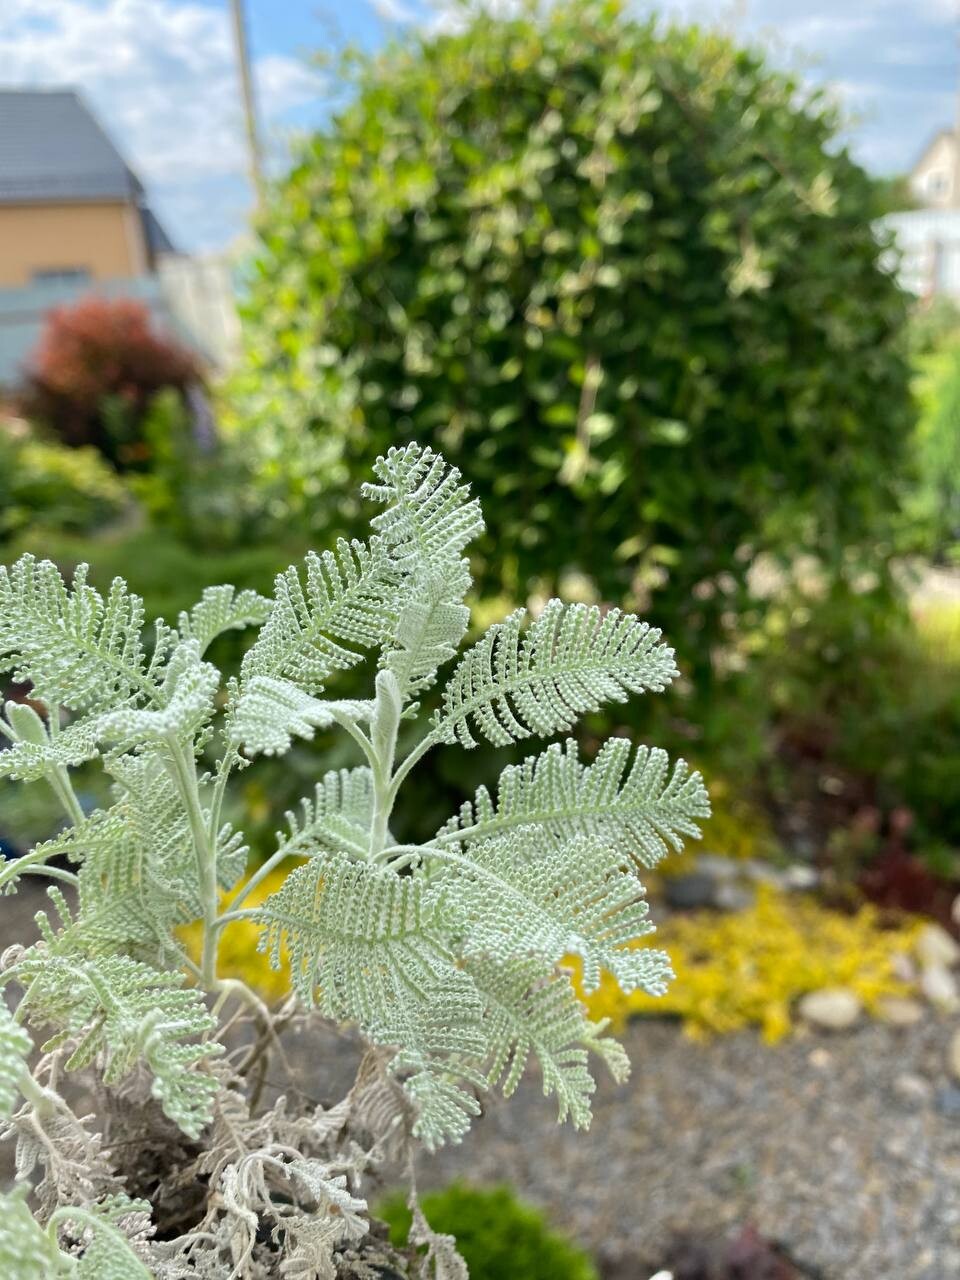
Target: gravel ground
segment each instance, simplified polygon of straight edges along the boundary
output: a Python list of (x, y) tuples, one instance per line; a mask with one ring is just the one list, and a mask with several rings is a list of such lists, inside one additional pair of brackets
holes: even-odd
[(943, 1063), (951, 1026), (933, 1019), (905, 1031), (875, 1024), (837, 1035), (796, 1038), (771, 1049), (747, 1032), (700, 1045), (689, 1042), (672, 1024), (634, 1023), (624, 1036), (634, 1064), (634, 1077), (626, 1086), (600, 1085), (592, 1129), (584, 1135), (555, 1125), (551, 1107), (529, 1080), (511, 1102), (494, 1104), (461, 1148), (421, 1162), (423, 1182), (440, 1184), (455, 1176), (479, 1182), (510, 1180), (596, 1255), (611, 1274), (642, 1280), (668, 1261), (665, 1248), (674, 1235), (720, 1233), (750, 1220), (765, 1236), (782, 1244), (797, 1265), (823, 1280), (953, 1280), (960, 1275), (960, 1118), (939, 1111), (938, 1093), (949, 1085)]

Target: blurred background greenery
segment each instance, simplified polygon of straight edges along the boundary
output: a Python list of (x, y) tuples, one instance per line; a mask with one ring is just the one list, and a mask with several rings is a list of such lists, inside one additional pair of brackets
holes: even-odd
[[(834, 110), (753, 53), (712, 32), (633, 21), (615, 2), (557, 5), (545, 20), (478, 18), (463, 33), (405, 37), (372, 58), (352, 53), (339, 68), (346, 106), (308, 140), (268, 197), (246, 279), (243, 360), (227, 379), (215, 379), (173, 343), (153, 333), (135, 303), (91, 299), (52, 316), (27, 381), (9, 401), (0, 433), (2, 557), (33, 549), (69, 569), (88, 559), (100, 585), (121, 573), (145, 596), (149, 613), (174, 615), (214, 580), (268, 590), (274, 574), (307, 547), (365, 527), (356, 489), (378, 451), (413, 437), (432, 444), (460, 463), (482, 499), (489, 530), (476, 555), (478, 617), (484, 622), (554, 591), (637, 609), (667, 633), (686, 675), (669, 700), (593, 721), (587, 737), (618, 730), (655, 735), (724, 783), (711, 844), (768, 854), (773, 847), (830, 868), (838, 880), (896, 901), (909, 891), (926, 906), (958, 875), (960, 727), (957, 455), (960, 451), (960, 318), (950, 304), (913, 305), (897, 286), (873, 223), (889, 196), (838, 144)], [(506, 756), (443, 757), (410, 821), (425, 826), (468, 784), (493, 778)], [(255, 823), (265, 791), (296, 794), (317, 763), (306, 746), (290, 766), (251, 770), (237, 799)], [(4, 839), (15, 847), (27, 834), (14, 805), (3, 802)], [(212, 413), (198, 414), (196, 390), (202, 383)]]

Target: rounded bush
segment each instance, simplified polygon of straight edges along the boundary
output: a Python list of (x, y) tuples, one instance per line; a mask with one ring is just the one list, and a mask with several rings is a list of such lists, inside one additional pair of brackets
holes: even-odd
[[(455, 1236), (458, 1250), (468, 1265), (470, 1280), (585, 1280), (597, 1280), (597, 1272), (586, 1254), (549, 1229), (541, 1213), (518, 1200), (510, 1188), (502, 1187), (484, 1190), (455, 1183), (442, 1191), (424, 1196), (421, 1205), (433, 1231)], [(412, 1217), (402, 1196), (396, 1196), (379, 1207), (378, 1212), (390, 1225), (392, 1242), (399, 1247), (406, 1245)]]
[(601, 597), (643, 606), (690, 659), (741, 614), (747, 570), (764, 549), (790, 556), (805, 549), (829, 560), (875, 538), (880, 519), (893, 505), (910, 419), (907, 369), (898, 344), (906, 307), (873, 231), (875, 185), (838, 144), (836, 115), (823, 101), (722, 35), (634, 20), (619, 0), (584, 0), (509, 19), (479, 14), (460, 32), (403, 39), (373, 59), (358, 58), (349, 104), (307, 143), (269, 208), (248, 308), (249, 345), (237, 392), (263, 433), (269, 472), (283, 465), (278, 438), (320, 440), (327, 488), (319, 504), (300, 473), (291, 486), (327, 525), (350, 525), (353, 510), (340, 496), (380, 450), (413, 437), (468, 459), (490, 528), (479, 555), (482, 590), (523, 598), (537, 579), (549, 590), (570, 570), (586, 574)]

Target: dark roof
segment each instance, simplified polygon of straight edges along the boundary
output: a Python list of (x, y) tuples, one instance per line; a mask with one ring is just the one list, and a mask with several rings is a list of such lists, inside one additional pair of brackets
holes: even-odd
[(140, 213), (145, 239), (151, 260), (155, 259), (158, 255), (175, 253), (176, 249), (163, 227), (149, 207), (141, 204)]
[(74, 90), (0, 89), (0, 203), (36, 201), (116, 199), (139, 200), (142, 189), (137, 179), (79, 95)]

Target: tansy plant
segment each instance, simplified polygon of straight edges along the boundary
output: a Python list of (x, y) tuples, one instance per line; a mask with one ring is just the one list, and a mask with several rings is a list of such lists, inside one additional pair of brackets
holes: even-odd
[[(397, 733), (457, 651), (468, 627), (466, 546), (483, 529), (479, 505), (441, 457), (412, 443), (379, 459), (364, 495), (379, 506), (368, 542), (345, 542), (279, 575), (273, 600), (216, 586), (173, 627), (159, 620), (146, 644), (142, 602), (118, 579), (103, 599), (79, 569), (68, 587), (53, 564), (26, 556), (0, 574), (0, 670), (31, 689), (30, 702), (6, 704), (0, 774), (49, 785), (66, 813), (66, 830), (0, 870), (0, 887), (13, 893), (26, 876), (49, 876), (55, 917), (40, 916), (41, 941), (4, 952), (0, 982), (16, 1003), (0, 1006), (0, 1109), (16, 1149), (17, 1187), (0, 1206), (0, 1275), (18, 1280), (73, 1276), (86, 1280), (466, 1274), (450, 1239), (431, 1232), (412, 1195), (415, 1253), (398, 1255), (370, 1225), (362, 1181), (377, 1165), (463, 1137), (485, 1091), (512, 1093), (533, 1061), (563, 1120), (589, 1124), (593, 1056), (623, 1080), (629, 1068), (623, 1049), (587, 1016), (561, 960), (577, 954), (587, 991), (607, 972), (626, 991), (663, 992), (671, 973), (665, 953), (630, 945), (651, 930), (639, 872), (696, 831), (709, 806), (700, 777), (658, 751), (613, 738), (586, 764), (571, 739), (504, 771), (495, 795), (482, 788), (424, 844), (397, 843), (390, 823), (404, 780), (436, 748), (508, 743), (570, 731), (579, 715), (665, 685), (676, 675), (673, 652), (636, 616), (553, 600), (529, 626), (517, 611), (459, 656), (415, 747), (400, 755)], [(361, 765), (327, 773), (278, 839), (276, 851), (221, 909), (221, 893), (238, 885), (248, 857), (243, 838), (221, 816), (230, 777), (257, 755), (286, 753), (294, 740), (335, 725), (354, 742)], [(280, 1030), (308, 1014), (357, 1027), (369, 1046), (350, 1094), (330, 1109), (307, 1103), (296, 1082), (271, 1106), (260, 1103), (266, 1058), (285, 1064)], [(243, 982), (218, 976), (218, 941), (227, 922), (246, 917), (260, 926), (260, 947), (276, 966), (289, 954), (294, 995), (273, 1012)], [(257, 626), (238, 678), (225, 681), (204, 654), (222, 631)], [(85, 814), (72, 790), (71, 769), (96, 759), (111, 779), (112, 804)], [(379, 656), (369, 700), (325, 698), (327, 682), (371, 653)], [(275, 893), (251, 907), (250, 893), (293, 854), (301, 860)], [(177, 928), (196, 919), (203, 928), (199, 962), (186, 955)], [(236, 1037), (241, 1010), (254, 1032)]]

